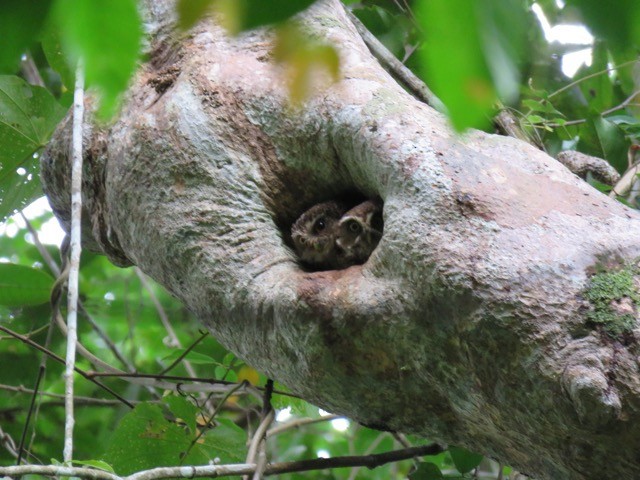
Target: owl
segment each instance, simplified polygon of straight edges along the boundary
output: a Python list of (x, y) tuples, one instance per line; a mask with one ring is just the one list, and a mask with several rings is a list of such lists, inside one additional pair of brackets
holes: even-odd
[(335, 201), (329, 201), (315, 205), (302, 214), (292, 226), (291, 235), (297, 254), (302, 262), (317, 269), (332, 269), (339, 268), (338, 251), (336, 241), (339, 230), (339, 222), (342, 216), (348, 209), (348, 205)]
[(382, 234), (382, 203), (378, 200), (368, 200), (350, 209), (344, 202), (331, 201), (318, 204), (310, 208), (293, 224), (291, 234), (295, 248), (301, 261), (309, 266), (319, 270), (330, 269), (341, 269), (352, 265), (364, 263), (378, 243)]
[(378, 200), (367, 200), (344, 213), (339, 222), (336, 243), (339, 252), (338, 257), (341, 263), (346, 266), (364, 263), (376, 247), (382, 235), (382, 203)]

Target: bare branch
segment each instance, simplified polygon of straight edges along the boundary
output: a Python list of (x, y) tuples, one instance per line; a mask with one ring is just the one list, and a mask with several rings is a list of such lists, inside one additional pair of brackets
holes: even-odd
[[(252, 474), (257, 466), (253, 464), (230, 464), (219, 465), (164, 467), (138, 472), (131, 475), (122, 477), (108, 472), (83, 467), (43, 466), (36, 465), (0, 467), (0, 475), (13, 477), (31, 474), (53, 476), (73, 476), (93, 480), (159, 480), (173, 478), (189, 478), (202, 477), (211, 478)], [(443, 448), (436, 444), (428, 445), (364, 456), (347, 456), (328, 458), (320, 458), (300, 461), (275, 463), (267, 465), (264, 474), (269, 475), (335, 468), (364, 466), (371, 469), (385, 464), (409, 459), (417, 456), (436, 455), (442, 452)]]

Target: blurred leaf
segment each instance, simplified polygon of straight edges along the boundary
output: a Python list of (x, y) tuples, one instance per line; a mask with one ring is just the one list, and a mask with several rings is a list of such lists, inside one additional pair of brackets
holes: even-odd
[(260, 379), (259, 372), (249, 366), (245, 365), (246, 366), (242, 366), (238, 372), (236, 381), (240, 382), (245, 380), (253, 385), (257, 385)]
[(48, 13), (52, 0), (40, 0), (32, 2), (21, 0), (4, 0), (2, 4), (2, 13), (0, 17), (0, 32), (2, 32), (2, 48), (0, 48), (0, 74), (13, 74), (17, 72), (20, 66), (21, 56), (36, 39)]
[(474, 453), (460, 447), (451, 446), (448, 450), (457, 469), (460, 473), (465, 474), (478, 466), (484, 457), (480, 454)]
[(600, 117), (596, 117), (589, 123), (592, 123), (596, 133), (595, 140), (597, 143), (600, 157), (605, 159), (621, 172), (625, 170), (627, 166), (627, 143), (623, 133), (616, 125)]
[(420, 462), (417, 469), (407, 477), (411, 480), (436, 480), (444, 478), (443, 474), (440, 470), (435, 464), (428, 462)]
[(610, 2), (604, 2), (600, 0), (568, 0), (567, 5), (577, 8), (581, 13), (586, 24), (593, 33), (609, 42), (615, 47), (621, 49), (637, 49), (640, 45), (640, 3), (636, 0), (618, 0)]
[(603, 46), (602, 42), (597, 42), (593, 50), (593, 58), (591, 66), (581, 68), (576, 76), (576, 80), (587, 77), (579, 82), (578, 84), (588, 104), (589, 111), (594, 114), (599, 114), (611, 107), (613, 99), (613, 86), (612, 79), (608, 70), (609, 64), (608, 52)]
[(179, 0), (177, 7), (180, 27), (186, 29), (191, 27), (211, 10), (221, 13), (223, 17), (222, 21), (225, 27), (234, 34), (243, 31), (263, 26), (282, 22), (310, 6), (316, 0), (298, 0), (294, 1), (288, 0)]
[(49, 21), (43, 30), (41, 45), (47, 61), (53, 70), (58, 73), (65, 88), (72, 91), (74, 87), (75, 79), (75, 72), (71, 67), (70, 60), (65, 53), (62, 46), (62, 35), (58, 28), (58, 26), (55, 22)]
[(45, 303), (49, 301), (51, 291), (54, 281), (54, 279), (43, 271), (20, 265), (9, 263), (0, 263), (0, 305), (15, 307), (20, 306), (37, 305)]
[(278, 29), (274, 57), (277, 62), (284, 64), (290, 92), (291, 102), (295, 105), (300, 103), (308, 97), (312, 89), (318, 89), (332, 81), (337, 81), (339, 74), (339, 58), (337, 52), (333, 46), (318, 43), (310, 39), (307, 35), (294, 25), (287, 25)]
[(74, 59), (83, 58), (85, 63), (85, 74), (88, 86), (96, 86), (102, 94), (100, 113), (106, 119), (115, 113), (119, 97), (125, 90), (135, 70), (140, 53), (142, 30), (141, 21), (135, 0), (112, 0), (102, 3), (98, 6), (90, 0), (56, 0), (56, 20), (60, 31), (63, 35), (63, 45)]
[(522, 101), (522, 104), (531, 110), (531, 112), (538, 112), (558, 115), (562, 115), (553, 105), (550, 101), (546, 100), (540, 100), (526, 99)]
[(179, 20), (178, 24), (181, 29), (186, 30), (190, 28), (198, 22), (212, 7), (215, 0), (179, 0), (177, 3), (176, 8)]
[(525, 35), (525, 12), (518, 0), (508, 0), (497, 2), (489, 0), (479, 0), (472, 2), (465, 0), (433, 0), (417, 4), (415, 13), (425, 32), (425, 46), (418, 53), (422, 54), (423, 74), (429, 85), (444, 103), (448, 109), (453, 126), (459, 131), (472, 126), (483, 127), (489, 124), (496, 100), (500, 98), (506, 103), (513, 100), (519, 89), (518, 65), (522, 54)]
[(540, 124), (544, 123), (545, 119), (542, 117), (538, 115), (529, 115), (526, 117), (528, 122), (532, 124)]

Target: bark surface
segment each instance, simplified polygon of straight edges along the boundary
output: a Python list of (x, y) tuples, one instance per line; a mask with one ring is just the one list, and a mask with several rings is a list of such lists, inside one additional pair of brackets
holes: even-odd
[[(132, 85), (120, 117), (109, 127), (86, 126), (84, 246), (103, 252), (117, 265), (137, 265), (184, 302), (226, 346), (260, 370), (321, 407), (377, 428), (414, 433), (481, 452), (541, 479), (637, 478), (640, 468), (640, 386), (636, 294), (622, 294), (611, 307), (633, 323), (620, 334), (609, 334), (595, 319), (588, 293), (595, 271), (617, 270), (640, 257), (640, 215), (592, 189), (553, 159), (518, 140), (476, 132), (458, 136), (449, 129), (446, 118), (408, 95), (372, 58), (337, 0), (324, 0), (299, 18), (313, 38), (334, 44), (340, 52), (341, 80), (318, 90), (300, 109), (289, 108), (285, 69), (272, 61), (273, 32), (259, 29), (231, 39), (209, 20), (178, 40), (171, 33), (171, 16), (165, 2), (150, 2), (151, 55)], [(297, 262), (287, 237), (292, 221), (311, 205), (347, 193), (384, 199), (384, 236), (366, 264), (335, 271), (305, 272)], [(70, 129), (63, 123), (43, 159), (43, 181), (52, 206), (64, 225), (68, 218)]]

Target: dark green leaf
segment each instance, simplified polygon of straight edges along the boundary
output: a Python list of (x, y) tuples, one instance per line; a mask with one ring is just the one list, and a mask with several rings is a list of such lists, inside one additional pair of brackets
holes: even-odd
[(242, 4), (238, 11), (245, 14), (241, 17), (239, 25), (241, 30), (246, 30), (262, 26), (281, 22), (304, 10), (316, 1), (314, 0), (299, 0), (295, 1), (289, 0), (231, 0), (235, 2)]
[(13, 175), (0, 175), (0, 223), (8, 217), (42, 195), (41, 186), (38, 178), (39, 166), (37, 159), (30, 157), (21, 166), (25, 170), (13, 171)]
[(52, 69), (56, 71), (60, 76), (62, 83), (68, 90), (73, 91), (75, 80), (75, 73), (71, 66), (70, 60), (63, 50), (62, 43), (62, 36), (55, 22), (48, 22), (43, 31), (41, 44), (45, 57)]
[[(206, 454), (207, 460), (220, 459), (220, 463), (241, 463), (245, 461), (247, 450), (246, 444), (247, 438), (246, 432), (231, 421), (226, 419), (217, 419), (218, 425), (206, 433), (203, 438), (205, 442), (197, 444), (202, 453)], [(187, 464), (191, 458), (187, 457)]]
[(444, 478), (442, 473), (438, 467), (434, 464), (429, 462), (420, 462), (417, 469), (409, 475), (409, 480), (436, 480)]
[(7, 74), (17, 73), (20, 64), (21, 56), (36, 39), (50, 8), (51, 0), (26, 1), (22, 0), (4, 0), (2, 4), (2, 13), (0, 17), (0, 32), (2, 32), (2, 48), (0, 48), (0, 73)]
[(38, 149), (45, 146), (52, 132), (65, 112), (46, 89), (40, 87), (28, 85), (24, 80), (14, 76), (0, 76), (0, 143), (3, 147), (0, 151), (0, 162), (4, 168), (0, 172), (0, 178), (13, 174), (15, 169)]
[(119, 97), (125, 90), (135, 69), (140, 53), (142, 30), (141, 21), (135, 0), (110, 0), (97, 6), (94, 2), (87, 0), (56, 0), (56, 18), (60, 31), (63, 35), (63, 44), (68, 50), (73, 58), (83, 58), (85, 63), (85, 74), (88, 86), (96, 86), (102, 94), (101, 112), (106, 118), (115, 112)]
[(162, 466), (171, 466), (180, 465), (183, 457), (190, 445), (191, 439), (186, 430), (165, 419), (159, 406), (147, 403), (142, 403), (124, 416), (113, 434), (103, 459), (112, 466), (119, 475), (127, 475), (137, 471)]
[(57, 124), (66, 112), (46, 89), (28, 84), (23, 80), (14, 76), (0, 76), (0, 146), (0, 215), (0, 221), (21, 208), (39, 192), (39, 182), (33, 177), (37, 175), (39, 163), (33, 153), (45, 146)]
[(416, 5), (416, 15), (425, 31), (425, 48), (420, 50), (425, 76), (430, 86), (447, 107), (454, 127), (459, 130), (472, 126), (487, 126), (498, 96), (506, 101), (512, 100), (518, 90), (518, 66), (524, 39), (524, 11), (520, 3), (514, 0), (498, 2), (483, 0), (472, 2), (465, 0), (433, 0)]
[(198, 408), (185, 398), (177, 395), (171, 395), (163, 398), (164, 403), (165, 402), (176, 419), (179, 419), (187, 425), (192, 435), (197, 434), (196, 430), (197, 416), (199, 412)]
[(598, 145), (601, 153), (598, 156), (607, 160), (618, 170), (622, 171), (626, 168), (627, 160), (627, 142), (622, 131), (614, 124), (600, 117), (595, 117), (592, 122), (596, 132)]
[(51, 289), (55, 280), (43, 271), (20, 265), (8, 263), (0, 263), (0, 305), (15, 307), (20, 306), (37, 305), (45, 303), (49, 300)]
[(640, 3), (636, 0), (618, 0), (609, 2), (600, 0), (568, 0), (567, 5), (577, 8), (581, 12), (585, 22), (594, 34), (606, 40), (616, 47), (623, 49), (637, 49), (640, 45)]
[(477, 467), (483, 459), (483, 456), (479, 454), (471, 452), (463, 448), (451, 446), (448, 450), (457, 469), (461, 473), (466, 473)]

